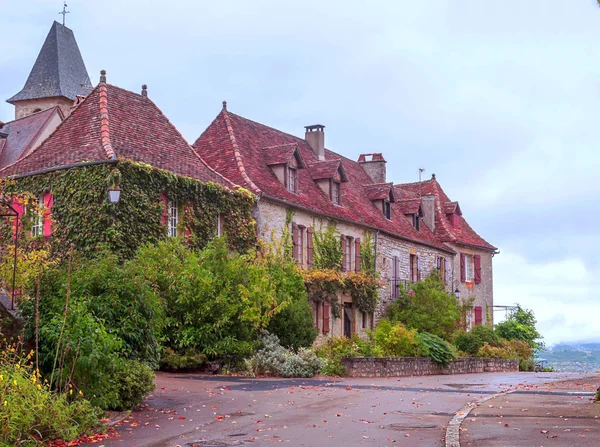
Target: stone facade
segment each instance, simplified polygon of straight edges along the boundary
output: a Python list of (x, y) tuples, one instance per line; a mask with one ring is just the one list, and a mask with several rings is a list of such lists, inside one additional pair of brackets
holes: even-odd
[(23, 118), (39, 111), (46, 110), (55, 106), (59, 106), (64, 116), (65, 117), (69, 116), (74, 103), (74, 101), (64, 97), (53, 97), (49, 98), (44, 98), (20, 101), (15, 102), (15, 119)]
[(519, 368), (518, 360), (479, 358), (459, 358), (447, 366), (441, 366), (426, 357), (387, 357), (385, 358), (346, 358), (341, 361), (345, 368), (347, 377), (403, 377), (448, 374), (461, 374), (491, 372), (518, 372)]

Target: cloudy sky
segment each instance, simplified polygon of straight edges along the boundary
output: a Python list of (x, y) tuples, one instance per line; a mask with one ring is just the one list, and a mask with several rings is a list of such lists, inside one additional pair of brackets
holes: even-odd
[[(600, 341), (600, 278), (599, 183), (600, 57), (600, 11), (595, 0), (508, 0), (497, 2), (476, 0), (322, 1), (284, 2), (280, 0), (209, 2), (190, 0), (106, 0), (99, 2), (68, 0), (67, 26), (73, 29), (94, 85), (102, 68), (107, 70), (110, 83), (136, 91), (146, 82), (151, 97), (191, 143), (220, 111), (221, 101), (227, 99), (231, 111), (302, 137), (304, 124), (326, 124), (326, 146), (354, 159), (362, 152), (383, 152), (388, 162), (388, 177), (395, 182), (416, 181), (420, 166), (435, 174), (451, 199), (460, 201), (462, 211), (474, 228), (502, 252), (494, 258), (495, 304), (519, 304), (534, 310), (547, 343), (583, 340)], [(0, 0), (2, 40), (0, 64), (0, 99), (9, 98), (22, 87), (53, 20), (59, 20), (60, 0)], [(0, 119), (11, 120), (14, 108), (0, 103)]]

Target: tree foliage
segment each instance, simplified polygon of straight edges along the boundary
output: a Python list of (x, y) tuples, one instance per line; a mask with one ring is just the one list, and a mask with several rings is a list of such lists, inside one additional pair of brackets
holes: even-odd
[(507, 340), (520, 340), (529, 344), (533, 349), (538, 350), (542, 349), (544, 345), (542, 337), (536, 328), (536, 319), (532, 310), (523, 309), (518, 303), (516, 308), (506, 320), (496, 325), (496, 333), (501, 337)]
[(411, 290), (400, 289), (400, 297), (387, 308), (386, 315), (393, 322), (400, 322), (412, 329), (416, 329), (420, 332), (429, 332), (446, 340), (450, 340), (461, 315), (461, 307), (454, 296), (445, 291), (445, 285), (435, 270), (427, 279), (411, 285)]

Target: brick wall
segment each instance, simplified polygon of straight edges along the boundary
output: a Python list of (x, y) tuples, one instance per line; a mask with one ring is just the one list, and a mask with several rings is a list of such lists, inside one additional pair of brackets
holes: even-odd
[(342, 360), (347, 377), (398, 377), (476, 373), (491, 372), (518, 372), (519, 368), (518, 360), (473, 358), (458, 358), (452, 363), (445, 367), (440, 366), (427, 357), (387, 357), (385, 358), (347, 358)]

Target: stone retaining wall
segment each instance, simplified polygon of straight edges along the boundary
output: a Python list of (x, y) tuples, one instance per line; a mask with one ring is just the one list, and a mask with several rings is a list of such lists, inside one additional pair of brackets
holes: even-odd
[(459, 358), (445, 367), (440, 366), (427, 357), (385, 357), (383, 358), (346, 358), (341, 361), (345, 368), (347, 377), (397, 377), (452, 374), (458, 374), (492, 372), (517, 372), (519, 368), (518, 360), (479, 358)]

